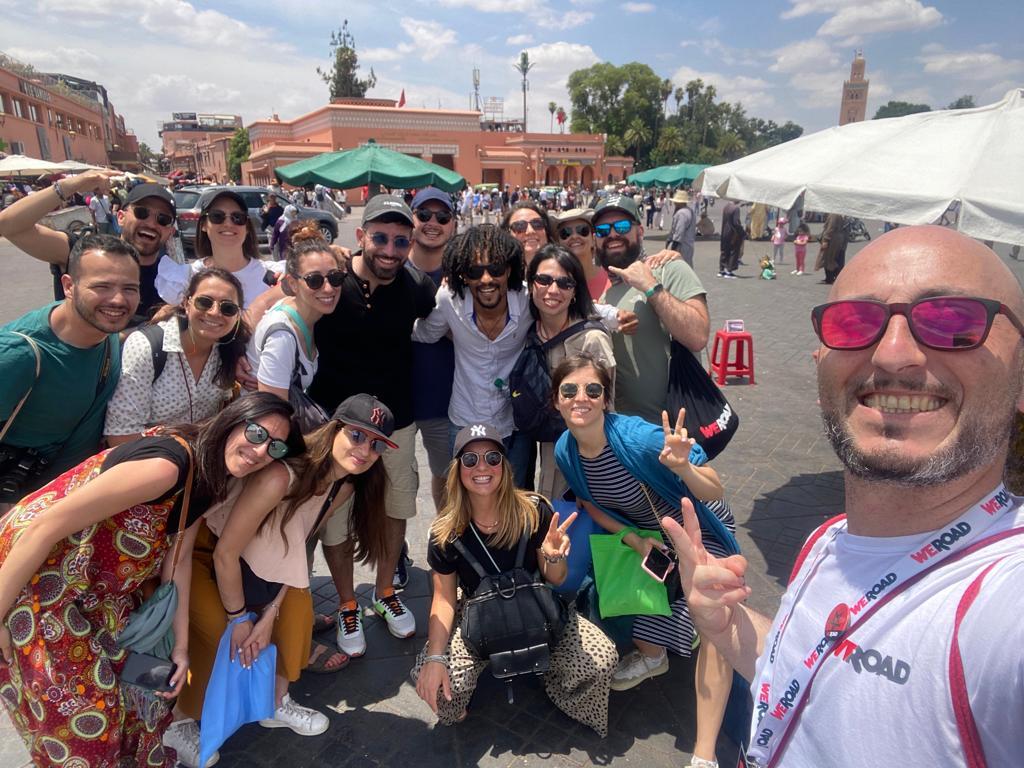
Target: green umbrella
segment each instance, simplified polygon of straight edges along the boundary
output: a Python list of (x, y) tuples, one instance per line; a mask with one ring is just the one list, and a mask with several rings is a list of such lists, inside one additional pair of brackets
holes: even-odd
[(295, 186), (306, 186), (319, 183), (329, 187), (345, 189), (372, 184), (378, 184), (393, 188), (418, 188), (434, 186), (448, 192), (458, 191), (466, 185), (465, 179), (455, 172), (438, 165), (382, 147), (372, 141), (356, 149), (326, 153), (277, 168), (275, 174), (279, 180)]
[(674, 165), (663, 166), (630, 175), (627, 180), (631, 183), (644, 187), (654, 185), (668, 187), (675, 187), (685, 183), (692, 183), (703, 170), (709, 166), (705, 164), (682, 163)]

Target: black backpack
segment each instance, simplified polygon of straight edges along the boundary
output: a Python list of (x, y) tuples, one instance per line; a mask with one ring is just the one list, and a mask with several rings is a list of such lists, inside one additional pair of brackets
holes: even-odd
[(168, 355), (163, 349), (164, 330), (159, 324), (154, 323), (140, 326), (132, 333), (140, 333), (145, 336), (151, 347), (151, 353), (154, 373), (151, 381), (154, 382), (159, 378), (165, 367)]
[(547, 357), (548, 351), (568, 338), (585, 330), (596, 329), (608, 332), (598, 320), (580, 320), (545, 342), (541, 342), (534, 327), (530, 330), (526, 343), (509, 376), (509, 388), (511, 393), (514, 423), (517, 430), (528, 435), (538, 442), (555, 442), (566, 428), (564, 421), (552, 404), (551, 393), (552, 382)]

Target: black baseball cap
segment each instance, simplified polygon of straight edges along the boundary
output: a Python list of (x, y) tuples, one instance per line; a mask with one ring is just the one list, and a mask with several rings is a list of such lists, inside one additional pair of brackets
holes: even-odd
[(601, 216), (605, 211), (614, 210), (622, 211), (632, 218), (637, 224), (641, 223), (638, 210), (635, 202), (631, 196), (616, 193), (608, 195), (595, 206), (593, 219), (595, 220)]
[(463, 427), (456, 435), (454, 446), (454, 455), (457, 459), (469, 443), (479, 440), (485, 440), (493, 442), (502, 454), (506, 454), (506, 450), (500, 434), (496, 428), (491, 425), (482, 423)]
[(409, 207), (401, 197), (381, 194), (371, 198), (365, 206), (362, 218), (362, 226), (388, 215), (396, 215), (404, 220), (411, 228), (414, 224), (412, 213)]
[(390, 448), (398, 450), (399, 446), (388, 438), (393, 434), (395, 422), (392, 412), (386, 405), (370, 394), (357, 394), (346, 399), (335, 409), (332, 419), (339, 421), (346, 425), (359, 428), (379, 436)]
[(201, 213), (205, 214), (211, 207), (214, 202), (220, 199), (227, 197), (233, 201), (244, 211), (248, 211), (248, 205), (244, 198), (238, 193), (228, 188), (226, 188), (217, 192), (206, 200), (201, 206)]
[(171, 207), (172, 213), (176, 213), (176, 206), (174, 197), (168, 189), (156, 183), (144, 183), (134, 186), (128, 194), (126, 201), (126, 205), (136, 204), (147, 198), (157, 198), (162, 200), (167, 203)]

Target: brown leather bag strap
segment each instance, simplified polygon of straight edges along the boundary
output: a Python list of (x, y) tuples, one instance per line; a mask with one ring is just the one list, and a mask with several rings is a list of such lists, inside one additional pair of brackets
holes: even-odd
[(184, 489), (184, 494), (179, 517), (179, 523), (173, 553), (171, 580), (173, 581), (174, 572), (177, 566), (183, 535), (186, 525), (194, 477), (194, 461), (191, 449), (187, 442), (178, 435), (172, 437), (185, 449), (189, 462), (189, 466)]

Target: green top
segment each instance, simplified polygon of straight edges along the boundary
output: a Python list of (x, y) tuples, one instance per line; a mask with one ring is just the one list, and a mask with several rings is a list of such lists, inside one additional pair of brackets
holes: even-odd
[[(620, 282), (613, 282), (604, 294), (603, 301), (621, 310), (634, 311), (639, 317), (639, 327), (636, 335), (613, 334), (613, 348), (616, 365), (615, 408), (618, 413), (638, 416), (656, 424), (661, 424), (661, 412), (666, 406), (670, 345), (670, 337), (643, 293)], [(663, 267), (653, 270), (656, 279), (663, 284), (665, 291), (681, 301), (706, 294), (696, 273), (684, 262), (676, 260), (668, 263)]]
[[(12, 446), (40, 448), (44, 454), (51, 454), (52, 468), (42, 479), (46, 481), (98, 452), (102, 438), (106, 406), (116, 387), (120, 373), (120, 345), (117, 333), (110, 336), (109, 369), (105, 383), (97, 394), (97, 387), (105, 361), (107, 346), (104, 342), (89, 348), (76, 348), (59, 339), (50, 327), (49, 315), (61, 302), (56, 302), (30, 312), (0, 328), (0, 422), (4, 422), (31, 386), (32, 392), (4, 439), (4, 443)], [(41, 349), (40, 378), (33, 384), (35, 373), (35, 357), (28, 341), (10, 331), (15, 330), (33, 338)]]

